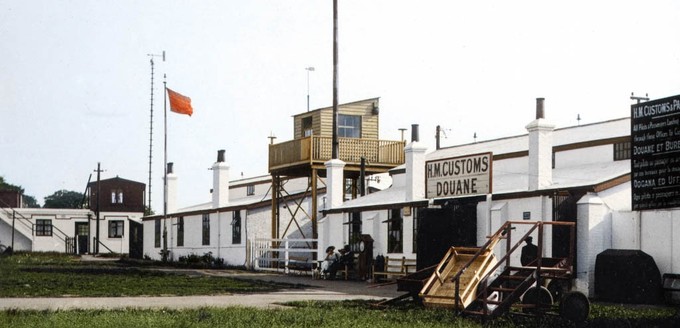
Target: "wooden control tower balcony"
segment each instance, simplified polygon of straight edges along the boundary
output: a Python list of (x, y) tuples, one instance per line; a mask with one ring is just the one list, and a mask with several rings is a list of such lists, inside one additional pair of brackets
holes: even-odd
[[(331, 159), (332, 149), (332, 137), (310, 136), (304, 138), (292, 140), (269, 146), (269, 173), (291, 176), (303, 176), (308, 175), (311, 169), (325, 170), (324, 163)], [(366, 174), (372, 174), (385, 172), (404, 163), (404, 141), (396, 141), (350, 138), (339, 138), (339, 159), (346, 163), (345, 172), (351, 177), (353, 172), (359, 173), (361, 157), (366, 159)]]

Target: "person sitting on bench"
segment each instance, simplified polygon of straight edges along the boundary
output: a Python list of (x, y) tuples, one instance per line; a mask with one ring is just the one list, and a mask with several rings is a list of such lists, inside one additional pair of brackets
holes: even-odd
[(326, 256), (321, 264), (320, 270), (323, 275), (327, 275), (330, 271), (332, 266), (339, 261), (339, 257), (337, 253), (335, 251), (335, 247), (333, 246), (329, 246), (326, 250)]
[(346, 266), (351, 270), (354, 264), (354, 252), (352, 252), (349, 245), (345, 245), (340, 251), (340, 256), (339, 260), (331, 265), (329, 271), (329, 279), (335, 279), (336, 274), (338, 270), (342, 269)]

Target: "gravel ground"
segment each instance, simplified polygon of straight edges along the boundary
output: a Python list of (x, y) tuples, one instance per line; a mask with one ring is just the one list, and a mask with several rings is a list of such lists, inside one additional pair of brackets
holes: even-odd
[(265, 308), (281, 307), (281, 303), (292, 301), (317, 300), (346, 300), (353, 299), (374, 300), (391, 299), (404, 293), (396, 291), (396, 285), (385, 285), (373, 284), (361, 281), (325, 280), (317, 280), (305, 275), (288, 275), (272, 273), (261, 273), (226, 270), (186, 270), (170, 269), (171, 271), (205, 275), (226, 276), (241, 279), (270, 281), (288, 284), (296, 287), (269, 293), (235, 294), (228, 295), (208, 296), (201, 295), (197, 296), (165, 297), (104, 297), (100, 298), (86, 297), (40, 298), (0, 298), (0, 310), (15, 309), (49, 310), (68, 309), (106, 309), (129, 308), (186, 308), (243, 306)]

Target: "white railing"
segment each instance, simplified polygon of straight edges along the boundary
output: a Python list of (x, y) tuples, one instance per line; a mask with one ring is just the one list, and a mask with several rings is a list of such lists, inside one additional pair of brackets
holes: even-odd
[(297, 270), (315, 270), (318, 257), (318, 251), (315, 247), (318, 241), (317, 239), (274, 239), (256, 238), (249, 241), (250, 245), (249, 259), (250, 267), (258, 271), (272, 271), (288, 273)]

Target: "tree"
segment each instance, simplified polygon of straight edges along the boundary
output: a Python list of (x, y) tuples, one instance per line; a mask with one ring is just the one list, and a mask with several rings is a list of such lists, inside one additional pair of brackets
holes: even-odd
[(0, 176), (0, 190), (4, 190), (17, 191), (22, 195), (22, 199), (23, 207), (32, 208), (39, 208), (40, 206), (34, 196), (27, 195), (23, 195), (24, 191), (23, 187), (11, 184), (5, 181), (4, 177)]
[(40, 206), (37, 202), (36, 198), (32, 196), (26, 195), (22, 195), (22, 201), (23, 207), (28, 208), (40, 208)]
[(0, 176), (0, 190), (7, 190), (14, 191), (18, 191), (23, 194), (24, 190), (21, 186), (18, 186), (8, 183), (4, 180), (4, 177)]
[(75, 191), (60, 190), (44, 198), (44, 208), (69, 208), (71, 209), (82, 208), (83, 194)]

